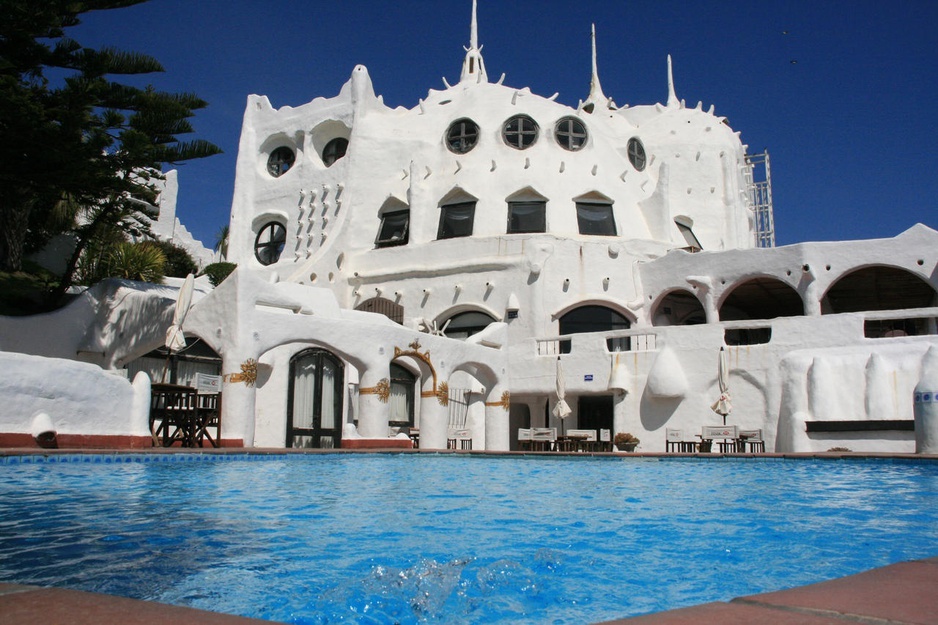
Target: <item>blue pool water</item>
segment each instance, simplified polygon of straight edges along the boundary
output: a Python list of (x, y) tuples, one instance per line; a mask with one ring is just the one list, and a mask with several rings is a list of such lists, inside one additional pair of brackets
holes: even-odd
[(938, 463), (871, 460), (629, 459), (334, 454), (302, 456), (112, 456), (0, 459), (0, 580), (111, 593), (290, 623), (578, 623), (627, 616), (812, 583), (899, 561), (938, 555)]

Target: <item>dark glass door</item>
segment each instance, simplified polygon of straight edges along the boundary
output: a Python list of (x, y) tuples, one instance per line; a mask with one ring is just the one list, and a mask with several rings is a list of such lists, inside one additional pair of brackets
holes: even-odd
[(331, 353), (320, 349), (310, 349), (299, 353), (291, 359), (287, 426), (286, 431), (286, 446), (301, 448), (339, 448), (341, 443), (344, 372), (342, 362)]

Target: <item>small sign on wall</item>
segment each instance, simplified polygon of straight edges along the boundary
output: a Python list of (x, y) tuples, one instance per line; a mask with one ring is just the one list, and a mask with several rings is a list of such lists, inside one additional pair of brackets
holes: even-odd
[(584, 382), (589, 382), (593, 381), (593, 374), (585, 374), (584, 377)]

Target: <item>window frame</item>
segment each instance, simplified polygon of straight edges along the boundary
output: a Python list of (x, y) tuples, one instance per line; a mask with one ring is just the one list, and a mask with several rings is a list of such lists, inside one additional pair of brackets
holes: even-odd
[[(508, 211), (506, 233), (511, 234), (546, 233), (546, 209), (547, 201), (538, 199), (527, 199), (525, 200), (510, 200), (507, 202), (508, 206)], [(522, 206), (539, 208), (539, 220), (538, 229), (523, 229), (519, 227), (513, 228), (513, 217), (515, 214), (515, 209)]]
[[(410, 208), (394, 210), (385, 212), (380, 215), (381, 219), (379, 230), (374, 243), (376, 248), (385, 248), (406, 245), (409, 240), (409, 232)], [(401, 238), (397, 239), (385, 233), (385, 228), (389, 226), (389, 219), (396, 216), (406, 215), (403, 224), (403, 233)]]
[[(535, 120), (529, 116), (524, 114), (519, 114), (511, 117), (502, 125), (502, 138), (505, 144), (517, 150), (524, 150), (529, 148), (537, 142), (540, 132), (539, 126)], [(525, 123), (530, 123), (531, 128), (527, 130), (524, 126)], [(511, 128), (512, 124), (517, 124), (517, 128)], [(527, 136), (531, 139), (526, 141)]]
[[(573, 152), (581, 151), (586, 145), (589, 139), (589, 133), (586, 124), (580, 118), (573, 116), (567, 116), (560, 119), (556, 122), (554, 131), (555, 139), (560, 146), (564, 149)], [(581, 130), (575, 130), (574, 125), (578, 125)], [(582, 142), (576, 143), (576, 140), (581, 138)]]
[[(286, 238), (286, 228), (284, 224), (278, 221), (268, 221), (259, 229), (255, 238), (254, 247), (254, 252), (255, 258), (262, 266), (268, 266), (276, 264), (280, 259), (285, 248)], [(262, 251), (270, 250), (279, 247), (272, 259), (266, 255), (262, 258)], [(261, 240), (263, 235), (269, 231), (271, 233), (266, 241)]]
[[(575, 204), (577, 214), (578, 230), (579, 234), (586, 236), (618, 236), (613, 205), (611, 202), (594, 201), (576, 201)], [(582, 210), (590, 208), (598, 208), (603, 207), (608, 213), (607, 217), (601, 220), (597, 219), (590, 219), (584, 216)], [(584, 232), (584, 225), (595, 223), (609, 223), (610, 227), (608, 232)]]
[[(437, 235), (437, 240), (439, 240), (472, 236), (474, 224), (474, 215), (477, 202), (474, 200), (455, 202), (440, 206), (440, 218)], [(447, 219), (451, 214), (461, 209), (468, 209), (468, 232), (464, 233), (455, 232), (451, 227), (453, 222)], [(449, 232), (446, 226), (450, 225)]]
[(647, 166), (647, 153), (641, 140), (636, 137), (632, 137), (628, 140), (627, 147), (627, 153), (629, 161), (635, 170), (640, 172), (644, 171)]
[[(296, 152), (290, 146), (282, 145), (271, 151), (268, 157), (266, 169), (269, 175), (274, 178), (278, 178), (282, 176), (292, 169), (296, 160)], [(284, 154), (289, 154), (289, 158), (284, 158)]]
[(480, 129), (478, 124), (469, 118), (459, 118), (451, 123), (448, 127), (445, 136), (445, 144), (448, 150), (456, 154), (465, 154), (469, 152), (478, 144), (480, 137)]

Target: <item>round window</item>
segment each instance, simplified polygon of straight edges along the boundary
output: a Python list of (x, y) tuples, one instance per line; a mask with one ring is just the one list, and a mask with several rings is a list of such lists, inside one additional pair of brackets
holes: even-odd
[(322, 159), (324, 163), (327, 167), (332, 165), (338, 160), (345, 156), (349, 143), (347, 139), (340, 137), (330, 140), (325, 146), (323, 150)]
[(268, 159), (267, 165), (267, 169), (271, 176), (276, 177), (280, 177), (292, 167), (295, 161), (295, 154), (293, 150), (285, 146), (281, 146), (272, 151)]
[(459, 154), (463, 154), (468, 152), (474, 148), (478, 141), (479, 133), (479, 128), (477, 124), (470, 119), (464, 118), (452, 123), (447, 131), (446, 138), (446, 144), (448, 149), (453, 152)]
[(633, 167), (638, 171), (644, 171), (646, 164), (646, 154), (642, 142), (638, 139), (633, 137), (629, 139), (627, 147), (628, 158)]
[(557, 122), (555, 130), (555, 136), (558, 143), (565, 149), (572, 151), (578, 151), (586, 144), (587, 138), (587, 131), (583, 122), (575, 117), (565, 117)]
[(285, 246), (286, 232), (285, 226), (278, 222), (269, 222), (263, 226), (257, 235), (254, 246), (255, 256), (262, 265), (270, 265), (276, 263), (279, 259)]
[(516, 115), (507, 120), (503, 127), (503, 139), (507, 145), (517, 149), (522, 150), (527, 148), (534, 144), (538, 136), (538, 125), (532, 118), (526, 115)]

